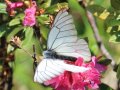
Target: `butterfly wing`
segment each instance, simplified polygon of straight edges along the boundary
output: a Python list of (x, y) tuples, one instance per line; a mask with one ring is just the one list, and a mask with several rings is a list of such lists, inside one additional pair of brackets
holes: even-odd
[(74, 25), (72, 16), (68, 14), (68, 12), (64, 9), (65, 10), (61, 10), (57, 15), (52, 26), (52, 28), (49, 34), (48, 39), (47, 45), (48, 49), (53, 50), (56, 52), (57, 52), (58, 55), (63, 55), (76, 57), (79, 58), (77, 57), (81, 57), (86, 61), (92, 60), (91, 59), (91, 54), (89, 50), (87, 42), (83, 39), (78, 39), (77, 36), (77, 32), (75, 28), (75, 25)]
[(39, 64), (37, 68), (36, 67), (36, 71), (34, 77), (34, 81), (36, 82), (43, 83), (48, 80), (51, 80), (52, 78), (57, 76), (61, 74), (65, 71), (66, 71), (77, 72), (75, 73), (80, 72), (86, 72), (84, 71), (88, 70), (88, 68), (82, 67), (77, 66), (65, 63), (63, 60), (55, 59), (56, 60), (52, 59), (43, 59)]

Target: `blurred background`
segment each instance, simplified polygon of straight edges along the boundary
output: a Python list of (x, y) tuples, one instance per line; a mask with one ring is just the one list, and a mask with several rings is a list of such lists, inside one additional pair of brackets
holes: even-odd
[[(120, 51), (120, 30), (119, 26), (120, 24), (120, 17), (119, 13), (120, 7), (120, 1), (118, 0), (86, 0), (87, 5), (86, 9), (81, 1), (82, 0), (36, 0), (37, 5), (40, 10), (44, 10), (45, 11), (43, 14), (36, 16), (37, 22), (35, 26), (31, 27), (27, 27), (22, 24), (24, 17), (24, 11), (26, 7), (26, 6), (19, 8), (15, 9), (15, 13), (16, 12), (14, 16), (10, 16), (10, 15), (7, 11), (6, 13), (6, 8), (8, 7), (4, 0), (0, 0), (0, 53), (0, 90), (52, 90), (52, 88), (36, 83), (33, 80), (34, 75), (33, 64), (33, 59), (29, 54), (24, 51), (26, 51), (33, 55), (33, 45), (35, 45), (36, 52), (36, 56), (39, 61), (37, 62), (39, 62), (42, 55), (42, 51), (46, 49), (47, 36), (50, 30), (50, 20), (49, 16), (50, 14), (54, 18), (58, 11), (62, 8), (69, 8), (69, 12), (72, 14), (76, 28), (78, 33), (78, 37), (83, 38), (88, 37), (89, 47), (93, 55), (98, 56), (102, 55), (99, 48), (95, 37), (94, 38), (94, 33), (88, 21), (88, 19), (85, 13), (86, 10), (88, 10), (94, 15), (95, 19), (99, 32), (100, 36), (105, 47), (108, 51), (115, 61), (116, 65), (115, 71), (113, 71), (113, 67), (109, 66), (107, 73), (104, 73), (103, 76), (102, 82), (105, 83), (100, 87), (105, 87), (100, 89), (101, 90), (113, 90), (110, 88), (116, 89), (117, 87), (119, 77), (119, 73)], [(11, 46), (11, 38), (15, 36), (18, 36), (21, 40), (20, 42), (19, 40), (14, 38), (14, 40), (18, 40), (20, 44), (20, 48), (16, 46), (13, 43)], [(20, 1), (24, 2), (27, 6), (27, 3), (28, 5), (30, 0), (19, 0)], [(9, 89), (3, 89), (3, 87), (6, 88), (8, 83), (9, 85)], [(13, 2), (17, 2), (18, 0), (12, 0), (10, 1)], [(117, 73), (118, 80), (116, 77), (116, 71)], [(103, 56), (103, 58), (107, 58), (105, 57)]]

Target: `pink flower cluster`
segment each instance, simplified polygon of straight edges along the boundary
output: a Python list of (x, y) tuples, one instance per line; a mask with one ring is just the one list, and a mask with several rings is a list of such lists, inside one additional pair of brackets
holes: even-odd
[(61, 75), (56, 77), (51, 80), (47, 81), (43, 84), (48, 85), (49, 85), (55, 89), (56, 90), (85, 90), (85, 88), (96, 89), (100, 86), (97, 85), (100, 84), (100, 72), (104, 72), (102, 71), (106, 70), (106, 66), (102, 65), (97, 63), (97, 59), (94, 57), (92, 57), (92, 61), (88, 63), (84, 63), (83, 59), (82, 58), (78, 58), (75, 63), (70, 63), (78, 66), (90, 67), (89, 68), (91, 69), (87, 71), (82, 73), (72, 73), (68, 71), (66, 71), (62, 74)]
[[(23, 23), (24, 26), (32, 26), (36, 24), (36, 19), (35, 15), (36, 11), (36, 2), (34, 1), (30, 2), (33, 4), (30, 6), (28, 6), (30, 7), (25, 10), (25, 15)], [(11, 1), (7, 0), (5, 0), (7, 6), (6, 10), (9, 14), (10, 16), (14, 16), (15, 14), (15, 10), (16, 8), (20, 8), (20, 7), (24, 6), (24, 2), (16, 2), (12, 3)]]
[(23, 6), (23, 2), (16, 2), (12, 3), (11, 1), (7, 0), (5, 0), (5, 1), (7, 5), (6, 11), (8, 12), (10, 16), (14, 16), (15, 12), (15, 9), (18, 8), (22, 7)]
[(33, 1), (33, 3), (32, 7), (26, 9), (25, 11), (25, 15), (23, 23), (24, 26), (31, 26), (35, 25), (36, 21), (35, 12), (36, 14), (36, 2)]

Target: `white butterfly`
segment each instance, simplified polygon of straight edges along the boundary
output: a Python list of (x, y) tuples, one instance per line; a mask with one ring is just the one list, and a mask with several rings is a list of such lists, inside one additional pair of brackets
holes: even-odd
[(86, 61), (92, 60), (91, 59), (91, 55), (88, 46), (87, 42), (83, 39), (79, 39), (77, 36), (77, 32), (74, 25), (72, 16), (68, 14), (68, 12), (64, 9), (65, 10), (61, 10), (57, 15), (52, 26), (52, 28), (50, 32), (48, 37), (47, 48), (49, 50), (44, 51), (43, 54), (44, 59), (40, 62), (36, 69), (34, 77), (34, 81), (36, 82), (43, 83), (48, 80), (49, 80), (63, 73), (65, 72), (63, 71), (78, 72), (83, 72), (87, 70), (88, 70), (88, 68), (77, 66), (65, 63), (64, 61), (67, 57), (68, 61), (71, 57), (74, 61), (75, 58), (81, 57)]

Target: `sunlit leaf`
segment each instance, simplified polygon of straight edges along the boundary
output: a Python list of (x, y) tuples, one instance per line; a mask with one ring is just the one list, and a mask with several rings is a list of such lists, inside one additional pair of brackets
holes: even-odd
[(97, 17), (98, 17), (103, 20), (105, 20), (110, 14), (110, 12), (106, 9), (103, 7), (99, 5), (91, 5), (86, 8), (91, 11), (93, 14), (94, 15)]
[(6, 9), (6, 4), (4, 3), (0, 3), (0, 13), (2, 13), (7, 14)]
[[(111, 35), (109, 40), (110, 42), (114, 42), (115, 43), (120, 42), (120, 26), (114, 26), (112, 27), (108, 27), (110, 28), (109, 32)], [(107, 31), (108, 31), (108, 30), (107, 29)]]
[[(111, 36), (109, 40), (111, 42), (115, 42), (113, 43), (120, 42), (120, 32), (119, 34), (120, 26), (120, 12), (118, 11), (113, 10), (109, 10), (100, 6), (101, 5), (91, 5), (89, 6), (88, 7), (88, 8), (93, 14), (95, 16), (103, 20), (104, 20), (104, 27), (106, 28), (104, 28)], [(112, 2), (114, 1), (112, 0), (111, 0)]]
[(12, 37), (13, 37), (23, 29), (23, 26), (17, 26), (12, 29), (11, 30), (7, 35), (7, 41), (9, 42)]
[(9, 23), (9, 26), (12, 26), (17, 25), (21, 23), (19, 18), (14, 18), (16, 19), (12, 19)]
[(39, 6), (41, 7), (39, 8), (45, 8), (43, 9), (50, 7), (51, 3), (51, 0), (45, 0), (43, 4)]
[(109, 40), (109, 42), (114, 42), (115, 43), (117, 38), (116, 35), (112, 35)]
[(54, 12), (58, 12), (60, 10), (64, 8), (68, 9), (68, 3), (58, 3), (49, 7), (45, 10), (46, 13), (53, 14)]
[[(30, 89), (30, 90), (34, 89), (32, 90), (36, 90), (40, 88), (41, 88), (41, 86), (36, 84), (35, 82), (34, 84), (33, 77), (33, 72), (34, 74), (33, 69), (33, 60), (31, 56), (32, 54), (33, 56), (33, 51), (32, 47), (34, 43), (35, 44), (36, 52), (37, 55), (40, 54), (40, 50), (41, 51), (39, 46), (39, 42), (37, 40), (34, 36), (33, 32), (34, 32), (32, 27), (25, 27), (24, 29), (24, 33), (22, 33), (23, 37), (25, 33), (25, 37), (22, 41), (22, 46), (21, 44), (22, 49), (17, 49), (15, 52), (15, 59), (16, 67), (14, 71), (14, 74), (15, 82), (20, 85), (25, 85), (28, 89), (28, 87), (33, 89)], [(25, 50), (31, 54), (29, 54), (27, 53), (23, 50)], [(18, 81), (20, 82), (17, 82)]]
[(22, 43), (22, 46), (26, 46), (32, 43), (31, 41), (33, 37), (33, 28), (31, 27), (25, 27), (24, 30), (25, 34), (25, 38)]
[(119, 27), (120, 23), (120, 19), (117, 19), (118, 15), (113, 15), (111, 14), (105, 21), (105, 26), (107, 27), (111, 26), (115, 26), (118, 25)]

